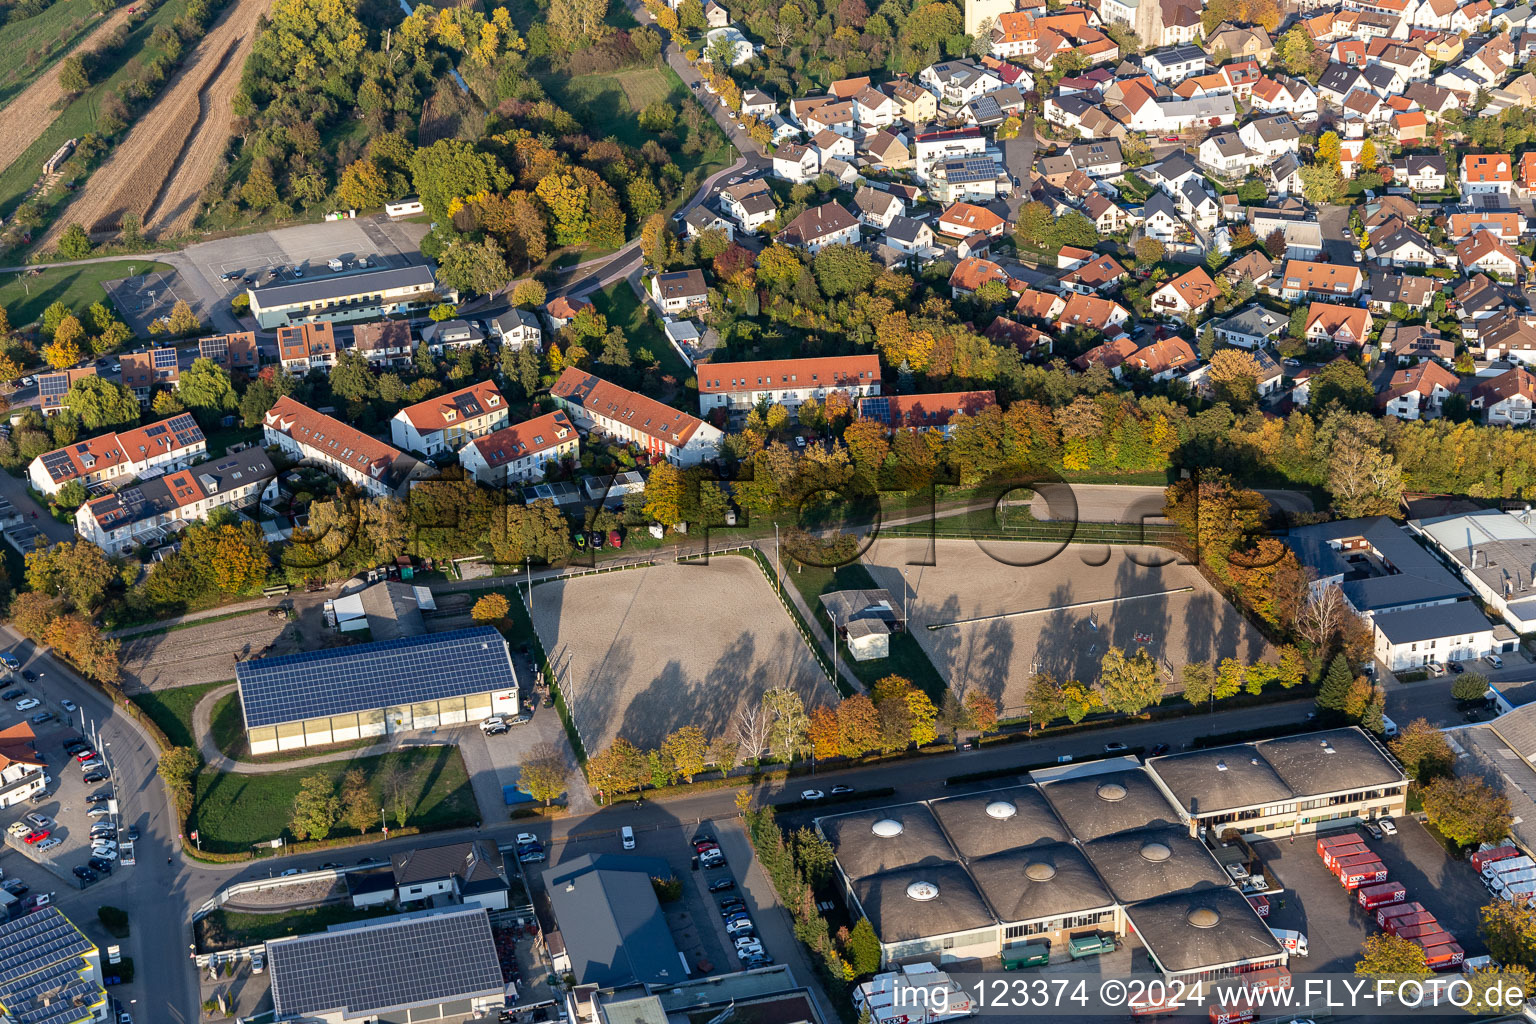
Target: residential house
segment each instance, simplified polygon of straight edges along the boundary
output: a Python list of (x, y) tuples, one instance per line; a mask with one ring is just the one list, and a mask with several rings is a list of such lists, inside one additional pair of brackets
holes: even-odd
[(756, 117), (765, 120), (775, 115), (778, 111), (778, 102), (771, 96), (759, 90), (753, 89), (743, 90), (741, 112), (745, 115)]
[(1216, 285), (1202, 267), (1195, 267), (1184, 274), (1167, 282), (1151, 294), (1151, 307), (1154, 313), (1179, 316), (1190, 314), (1198, 315), (1204, 312), (1217, 295)]
[(1092, 193), (1085, 198), (1083, 212), (1093, 223), (1100, 235), (1109, 235), (1118, 233), (1129, 227), (1129, 214), (1125, 209), (1102, 194)]
[(829, 130), (824, 130), (815, 134), (810, 144), (816, 151), (822, 172), (833, 173), (829, 166), (833, 160), (849, 161), (854, 159), (856, 152), (856, 144), (851, 137)]
[(972, 256), (959, 261), (952, 272), (949, 280), (952, 296), (957, 298), (974, 293), (987, 284), (994, 281), (1008, 286), (1011, 280), (1009, 275), (1000, 265), (983, 258)]
[(927, 124), (936, 117), (938, 110), (938, 100), (934, 94), (910, 79), (900, 79), (882, 85), (881, 89), (890, 95), (896, 106), (898, 119), (912, 126)]
[(1008, 194), (1012, 188), (1010, 176), (993, 155), (987, 155), (945, 160), (929, 168), (929, 189), (931, 199), (946, 204), (961, 201), (988, 201)]
[(809, 183), (817, 177), (820, 172), (820, 159), (816, 149), (793, 143), (789, 143), (778, 147), (774, 152), (772, 159), (772, 172), (775, 177), (799, 184)]
[(562, 295), (548, 301), (544, 307), (545, 317), (552, 331), (558, 331), (573, 320), (582, 310), (592, 306), (587, 299)]
[(652, 299), (664, 314), (685, 313), (708, 308), (708, 288), (701, 271), (697, 267), (686, 270), (657, 274), (652, 278), (649, 292)]
[(131, 391), (142, 404), (149, 404), (152, 390), (158, 386), (174, 391), (179, 383), (178, 351), (173, 347), (124, 354), (120, 357), (122, 386)]
[(1281, 75), (1263, 77), (1253, 87), (1249, 96), (1253, 111), (1265, 113), (1284, 113), (1296, 117), (1318, 113), (1318, 95), (1315, 89), (1305, 81)]
[[(1274, 357), (1266, 349), (1256, 348), (1251, 353), (1255, 371), (1256, 394), (1261, 399), (1266, 398), (1279, 391), (1284, 381), (1284, 371)], [(1183, 375), (1183, 381), (1203, 398), (1211, 399), (1216, 395), (1208, 375), (1210, 364), (1205, 363)]]
[(719, 231), (728, 239), (734, 239), (734, 224), (721, 213), (704, 204), (696, 206), (684, 216), (684, 236), (690, 240), (699, 238), (709, 231)]
[(1197, 151), (1198, 163), (1219, 178), (1231, 179), (1240, 178), (1262, 162), (1261, 155), (1246, 146), (1238, 131), (1226, 129), (1211, 133), (1201, 143)]
[(1072, 328), (1109, 333), (1112, 328), (1118, 328), (1131, 318), (1131, 312), (1117, 302), (1099, 296), (1073, 293), (1068, 299), (1058, 315), (1057, 324), (1063, 330)]
[(1444, 156), (1438, 153), (1421, 154), (1415, 153), (1402, 156), (1393, 162), (1393, 182), (1407, 187), (1416, 192), (1423, 193), (1443, 191), (1446, 186), (1447, 170)]
[(1218, 69), (1218, 73), (1226, 80), (1228, 88), (1238, 101), (1246, 103), (1250, 100), (1253, 87), (1265, 76), (1257, 60), (1247, 59), (1227, 64)]
[(1341, 108), (1349, 95), (1357, 90), (1371, 91), (1360, 68), (1337, 63), (1330, 63), (1320, 78), (1316, 88), (1319, 98)]
[(1114, 373), (1122, 363), (1140, 348), (1130, 337), (1122, 333), (1084, 352), (1072, 361), (1072, 365), (1079, 370), (1085, 372), (1095, 365), (1101, 365)]
[(1357, 298), (1362, 291), (1364, 280), (1360, 267), (1292, 259), (1286, 262), (1277, 283), (1271, 285), (1272, 291), (1276, 291), (1284, 301), (1295, 302), (1302, 298)]
[(1289, 319), (1282, 314), (1277, 313), (1255, 304), (1247, 306), (1233, 314), (1212, 324), (1213, 334), (1219, 343), (1250, 349), (1264, 348), (1286, 328)]
[[(362, 355), (371, 366), (394, 366), (406, 364), (413, 360), (414, 346), (410, 322), (401, 320), (386, 320), (359, 324), (354, 327), (352, 350)], [(538, 318), (528, 310), (512, 310), (501, 317), (516, 319), (519, 312), (534, 324), (536, 338), (541, 335)]]
[(290, 460), (310, 460), (328, 467), (342, 476), (369, 497), (400, 496), (408, 492), (412, 481), (432, 476), (434, 472), (429, 466), (348, 424), (309, 408), (286, 395), (280, 397), (264, 417), (264, 439), (267, 446), (278, 446)]
[(1435, 361), (1429, 360), (1393, 372), (1382, 383), (1378, 390), (1375, 401), (1376, 408), (1385, 415), (1404, 420), (1416, 420), (1438, 415), (1446, 398), (1456, 392), (1461, 379)]
[(1052, 351), (1054, 340), (1047, 334), (1033, 327), (1015, 321), (999, 315), (983, 333), (994, 344), (1011, 346), (1027, 357), (1048, 356)]
[(1060, 284), (1063, 289), (1081, 293), (1101, 293), (1113, 288), (1126, 277), (1128, 271), (1111, 256), (1090, 254), (1091, 258), (1068, 268), (1060, 278)]
[(828, 246), (838, 244), (857, 244), (860, 237), (859, 221), (845, 208), (834, 201), (820, 206), (811, 208), (803, 212), (775, 237), (778, 242), (803, 248), (814, 254)]
[(901, 199), (886, 191), (865, 186), (858, 189), (854, 195), (853, 202), (858, 219), (862, 223), (881, 230), (887, 229), (896, 217), (906, 215), (908, 211), (906, 205)]
[(96, 436), (35, 457), (28, 466), (28, 478), (33, 488), (45, 495), (52, 496), (68, 483), (76, 480), (88, 489), (100, 484), (116, 487), (132, 479), (157, 475), (189, 466), (207, 453), (206, 439), (191, 414), (182, 413), (146, 426)]
[(331, 323), (322, 321), (278, 328), (276, 340), (280, 364), (284, 371), (301, 377), (316, 369), (327, 371), (335, 364), (338, 353)]
[(1340, 348), (1363, 347), (1368, 339), (1374, 320), (1369, 310), (1353, 306), (1343, 306), (1315, 301), (1310, 304), (1306, 318), (1305, 337), (1312, 342), (1331, 342)]
[(967, 391), (962, 392), (863, 397), (858, 400), (858, 417), (862, 420), (873, 420), (884, 424), (893, 431), (905, 429), (922, 432), (936, 429), (947, 435), (952, 421), (958, 415), (972, 416), (997, 404), (994, 391)]
[(83, 367), (73, 368), (53, 372), (37, 374), (36, 378), (41, 412), (47, 417), (64, 411), (67, 406), (66, 400), (71, 387), (75, 381), (96, 375), (95, 365), (88, 365)]
[(1405, 146), (1423, 142), (1428, 134), (1428, 117), (1419, 110), (1393, 113), (1389, 120), (1389, 126), (1392, 137), (1399, 145)]
[(967, 203), (955, 203), (941, 214), (938, 223), (938, 231), (943, 234), (964, 238), (979, 232), (991, 237), (1001, 237), (1006, 230), (1007, 222), (1004, 218), (986, 207)]
[[(45, 986), (42, 991), (53, 991), (56, 986), (71, 984), (76, 977), (95, 983), (99, 952), (89, 959), (65, 954), (54, 963), (55, 952), (74, 944), (59, 944), (55, 926), (64, 920), (55, 907), (44, 907), (22, 918), (14, 918), (6, 949), (25, 973), (10, 983), (28, 987), (40, 980)], [(37, 751), (36, 735), (29, 723), (19, 722), (0, 731), (0, 807), (11, 807), (45, 791), (48, 783), (47, 759)], [(96, 1019), (94, 1009), (87, 1004), (82, 1015), (63, 1018), (71, 1024), (83, 1024)], [(30, 962), (27, 958), (26, 947), (29, 943), (39, 956)], [(35, 927), (46, 920), (51, 927), (41, 929)], [(81, 943), (89, 944), (82, 933), (76, 932)], [(82, 987), (81, 996), (89, 995), (89, 989)], [(30, 1024), (29, 1014), (19, 1019)], [(97, 1006), (105, 1005), (104, 997), (99, 1003), (92, 999)], [(39, 975), (26, 980), (35, 970)]]
[(764, 225), (773, 221), (777, 215), (776, 204), (766, 182), (759, 178), (723, 188), (720, 194), (721, 209), (734, 219), (735, 223), (744, 231), (754, 232)]
[(1395, 221), (1378, 229), (1376, 234), (1370, 237), (1365, 256), (1379, 265), (1421, 269), (1435, 264), (1435, 254), (1429, 241), (1416, 230)]
[(391, 438), (397, 447), (427, 456), (458, 450), (471, 439), (483, 436), (508, 425), (509, 417), (506, 401), (493, 383), (485, 381), (405, 407), (391, 419)]
[(1249, 149), (1259, 153), (1268, 159), (1274, 159), (1288, 152), (1294, 152), (1299, 148), (1301, 132), (1289, 115), (1283, 113), (1260, 117), (1245, 124), (1238, 133), (1244, 145)]
[(558, 410), (523, 422), (513, 424), (472, 440), (460, 450), (460, 465), (479, 483), (498, 488), (543, 481), (547, 464), (579, 459), (579, 434), (566, 412)]
[(1482, 381), (1473, 388), (1469, 405), (1474, 409), (1482, 412), (1484, 422), (1493, 425), (1525, 426), (1531, 422), (1533, 406), (1536, 406), (1536, 376), (1522, 367), (1515, 367), (1499, 375)]
[(1152, 51), (1143, 57), (1142, 66), (1157, 82), (1174, 85), (1193, 75), (1204, 73), (1208, 66), (1207, 54), (1196, 45), (1181, 45), (1165, 49)]
[(275, 501), (277, 496), (276, 471), (265, 449), (255, 445), (185, 469), (177, 469), (87, 501), (76, 510), (74, 521), (77, 535), (111, 555), (131, 553), (142, 545), (158, 546), (182, 523), (206, 519), (216, 508), (242, 509), (266, 501)]
[(654, 459), (662, 458), (679, 467), (690, 467), (715, 458), (724, 436), (721, 431), (699, 419), (664, 405), (652, 398), (625, 389), (574, 367), (567, 367), (551, 388), (550, 395), (580, 429), (597, 432), (640, 447)]
[(1165, 381), (1183, 375), (1196, 366), (1199, 360), (1190, 345), (1182, 338), (1175, 336), (1156, 341), (1133, 352), (1113, 371), (1117, 377), (1127, 370), (1139, 371), (1148, 374), (1152, 381)]
[(704, 13), (707, 26), (712, 29), (726, 27), (731, 23), (728, 12), (714, 0), (708, 0), (704, 7)]
[(1413, 275), (1391, 274), (1373, 270), (1369, 276), (1370, 308), (1378, 312), (1389, 312), (1394, 304), (1401, 303), (1411, 310), (1420, 311), (1428, 307), (1439, 288), (1439, 280)]
[(716, 409), (724, 409), (733, 417), (740, 418), (763, 403), (783, 405), (793, 416), (807, 399), (822, 402), (833, 392), (841, 392), (851, 400), (881, 394), (881, 372), (877, 355), (857, 355), (753, 361), (737, 363), (704, 363), (697, 368), (700, 416), (707, 417)]
[(905, 255), (916, 255), (924, 252), (935, 244), (934, 231), (927, 221), (920, 221), (906, 216), (898, 216), (888, 225), (884, 238), (884, 244)]
[(1478, 231), (1457, 245), (1455, 251), (1461, 266), (1469, 272), (1475, 269), (1490, 273), (1496, 273), (1506, 280), (1517, 280), (1522, 263), (1521, 255), (1501, 238), (1487, 231)]
[(1092, 178), (1114, 178), (1124, 173), (1125, 165), (1119, 141), (1111, 139), (1104, 139), (1075, 144), (1069, 147), (1068, 152), (1077, 168), (1083, 171)]
[(1403, 325), (1393, 324), (1382, 329), (1378, 340), (1383, 356), (1394, 356), (1399, 364), (1405, 364), (1422, 359), (1432, 359), (1446, 365), (1452, 364), (1455, 354), (1455, 343), (1437, 331), (1422, 325)]
[(1463, 101), (1448, 89), (1423, 82), (1415, 82), (1409, 84), (1403, 91), (1404, 98), (1413, 102), (1432, 122), (1440, 120), (1448, 111), (1461, 108)]
[(1260, 27), (1237, 26), (1230, 23), (1223, 23), (1211, 32), (1204, 41), (1203, 46), (1208, 54), (1214, 55), (1223, 50), (1233, 59), (1240, 60), (1251, 58), (1262, 64), (1269, 64), (1273, 51), (1273, 44), (1268, 34)]
[(1269, 166), (1266, 172), (1266, 180), (1271, 192), (1280, 197), (1299, 196), (1303, 193), (1304, 183), (1300, 172), (1302, 164), (1297, 153), (1289, 152), (1282, 155)]
[(915, 133), (913, 141), (914, 176), (920, 183), (927, 183), (932, 176), (935, 167), (947, 160), (983, 155), (987, 152), (988, 146), (986, 135), (977, 127), (949, 129), (938, 128)]
[(873, 87), (865, 86), (852, 97), (854, 112), (861, 134), (870, 134), (888, 127), (896, 122), (898, 108), (894, 100), (887, 94)]
[(1014, 311), (1018, 316), (1039, 321), (1054, 321), (1065, 309), (1066, 299), (1059, 294), (1026, 287), (1020, 293)]
[(478, 906), (490, 911), (507, 911), (510, 885), (504, 856), (492, 841), (476, 839), (470, 841), (426, 847), (417, 847), (390, 855), (395, 897), (402, 905), (436, 900), (456, 906)]
[(1274, 273), (1274, 264), (1262, 250), (1254, 249), (1243, 254), (1221, 270), (1222, 277), (1234, 286), (1245, 280), (1251, 282), (1256, 289), (1266, 288)]
[(930, 65), (919, 74), (918, 81), (938, 97), (941, 106), (956, 110), (979, 96), (1003, 86), (1001, 78), (978, 64), (961, 60), (949, 60)]
[(259, 350), (254, 332), (242, 332), (237, 334), (217, 335), (201, 338), (198, 342), (198, 358), (208, 359), (231, 373), (243, 373), (249, 377), (259, 372), (260, 362)]
[(538, 319), (531, 311), (524, 309), (511, 309), (488, 320), (487, 323), (492, 336), (496, 338), (503, 347), (516, 351), (526, 346), (530, 346), (536, 351), (542, 350), (542, 330)]
[(1150, 195), (1144, 204), (1142, 229), (1147, 236), (1165, 243), (1177, 241), (1183, 236), (1189, 234), (1189, 228), (1183, 221), (1175, 204), (1166, 192), (1159, 189)]
[(1451, 213), (1446, 224), (1446, 236), (1453, 240), (1461, 240), (1481, 231), (1486, 231), (1513, 245), (1518, 243), (1526, 228), (1525, 218), (1518, 209), (1491, 209), (1475, 208)]
[(477, 325), (462, 319), (455, 319), (423, 327), (423, 343), (435, 354), (474, 348), (484, 343), (485, 335)]
[(1460, 182), (1463, 195), (1486, 194), (1494, 193), (1508, 196), (1513, 189), (1513, 160), (1508, 154), (1467, 154), (1461, 159)]
[(904, 170), (912, 167), (912, 154), (903, 137), (888, 130), (883, 130), (871, 136), (866, 136), (863, 142), (863, 150), (874, 165), (891, 170)]

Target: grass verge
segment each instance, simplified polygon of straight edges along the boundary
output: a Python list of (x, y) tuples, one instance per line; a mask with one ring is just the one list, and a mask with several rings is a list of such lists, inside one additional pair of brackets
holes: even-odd
[(10, 21), (0, 28), (0, 106), (8, 103), (70, 51), (80, 40), (100, 23), (102, 17), (93, 12), (91, 0), (57, 0), (46, 9), (31, 17)]
[(6, 309), (13, 325), (24, 326), (40, 319), (45, 309), (55, 301), (61, 302), (78, 313), (84, 312), (92, 303), (108, 299), (102, 283), (155, 272), (172, 270), (168, 265), (146, 260), (124, 260), (111, 262), (60, 267), (40, 267), (32, 271), (9, 274), (0, 279), (0, 305)]
[[(204, 772), (197, 777), (192, 810), (186, 828), (199, 831), (203, 850), (217, 854), (246, 853), (256, 844), (287, 836), (293, 802), (305, 777), (323, 775), (337, 786), (349, 769), (361, 768), (371, 789), (385, 809), (391, 825), (430, 830), (472, 826), (480, 820), (465, 763), (456, 746), (433, 746), (406, 749), (389, 753), (264, 774), (244, 774)], [(340, 823), (327, 838), (343, 839), (360, 834)], [(403, 823), (395, 811), (396, 805), (405, 812)]]
[(197, 744), (192, 727), (193, 709), (208, 693), (233, 681), (228, 680), (129, 695), (130, 699), (160, 728), (175, 746), (196, 748)]

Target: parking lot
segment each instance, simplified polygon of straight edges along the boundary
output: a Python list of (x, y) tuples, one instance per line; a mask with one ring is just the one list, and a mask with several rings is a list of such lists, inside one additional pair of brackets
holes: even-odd
[[(1307, 935), (1311, 953), (1307, 959), (1292, 959), (1293, 972), (1352, 972), (1366, 937), (1379, 931), (1374, 913), (1365, 911), (1324, 865), (1316, 850), (1317, 836), (1301, 836), (1293, 842), (1287, 839), (1254, 843), (1255, 850), (1286, 889), (1282, 895), (1270, 897), (1271, 910), (1267, 922), (1273, 928), (1298, 930)], [(1409, 902), (1419, 902), (1445, 926), (1469, 958), (1487, 953), (1478, 931), (1479, 909), (1493, 900), (1469, 861), (1453, 861), (1417, 820), (1405, 816), (1396, 820), (1398, 835), (1375, 840), (1361, 828), (1353, 829), (1388, 868), (1388, 879), (1405, 885)]]
[(1179, 669), (1189, 661), (1217, 662), (1228, 656), (1250, 663), (1273, 653), (1262, 636), (1189, 565), (1177, 562), (1172, 552), (1159, 548), (958, 540), (938, 540), (929, 566), (927, 540), (882, 539), (871, 546), (863, 561), (880, 585), (909, 607), (910, 630), (945, 680), (958, 692), (975, 685), (998, 701), (1004, 717), (1021, 713), (1029, 680), (1042, 671), (1063, 679), (1095, 680), (1103, 654), (1113, 644), (1129, 654), (1144, 649), (1170, 675), (1169, 692), (1176, 692)]
[(187, 301), (201, 319), (207, 315), (199, 297), (177, 271), (133, 275), (104, 285), (110, 299), (137, 337), (148, 337), (149, 325), (156, 319), (168, 316), (178, 301)]

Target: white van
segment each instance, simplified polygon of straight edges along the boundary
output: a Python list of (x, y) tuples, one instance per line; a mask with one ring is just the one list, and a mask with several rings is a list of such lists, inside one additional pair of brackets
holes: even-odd
[(1383, 736), (1389, 739), (1398, 736), (1398, 728), (1393, 720), (1389, 717), (1383, 716)]
[(623, 826), (621, 829), (621, 837), (623, 849), (628, 850), (634, 850), (636, 845), (633, 829), (629, 826)]
[(1490, 653), (1484, 656), (1484, 660), (1495, 669), (1502, 669), (1503, 665), (1502, 659), (1499, 655)]

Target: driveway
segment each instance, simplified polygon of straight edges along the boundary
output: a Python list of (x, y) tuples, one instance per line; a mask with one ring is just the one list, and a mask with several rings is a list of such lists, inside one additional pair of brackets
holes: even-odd
[(1325, 252), (1329, 261), (1338, 264), (1349, 264), (1353, 262), (1353, 255), (1357, 250), (1357, 241), (1349, 227), (1349, 216), (1350, 206), (1326, 205), (1319, 209), (1318, 220), (1322, 230)]
[(35, 527), (47, 537), (50, 543), (71, 542), (76, 538), (72, 525), (57, 521), (29, 495), (26, 479), (13, 476), (7, 472), (0, 471), (0, 496), (10, 501), (15, 508), (27, 517), (27, 523)]

